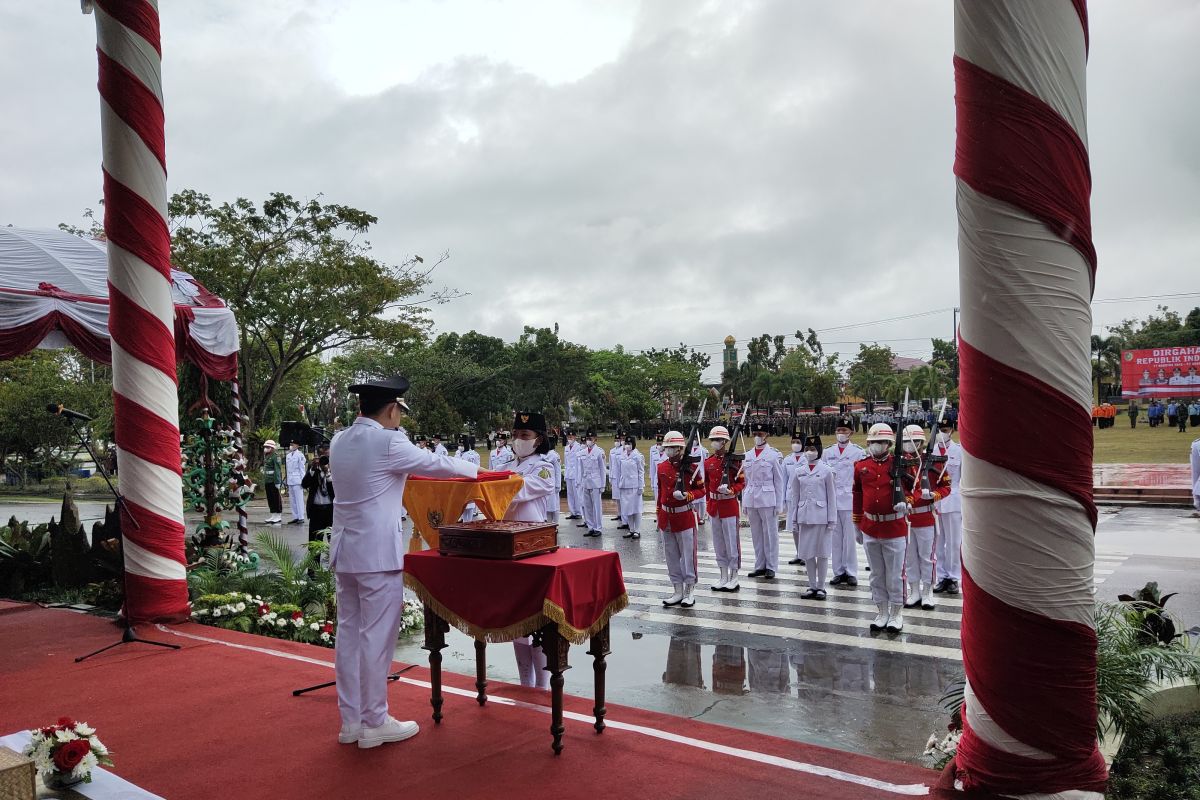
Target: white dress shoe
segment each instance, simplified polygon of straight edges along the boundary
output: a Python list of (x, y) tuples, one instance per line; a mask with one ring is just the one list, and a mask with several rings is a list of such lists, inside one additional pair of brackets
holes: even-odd
[(338, 736), (338, 742), (341, 744), (352, 744), (358, 741), (362, 730), (361, 726), (343, 726), (340, 730)]
[(389, 716), (381, 726), (375, 727), (363, 727), (358, 739), (358, 748), (363, 749), (370, 749), (385, 743), (403, 741), (416, 735), (420, 729), (415, 721), (399, 721)]

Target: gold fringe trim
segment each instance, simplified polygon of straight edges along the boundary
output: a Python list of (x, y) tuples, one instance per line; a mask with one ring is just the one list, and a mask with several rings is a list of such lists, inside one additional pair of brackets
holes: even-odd
[(489, 643), (505, 643), (532, 634), (551, 621), (556, 625), (560, 634), (571, 644), (582, 645), (608, 625), (612, 617), (628, 606), (628, 594), (624, 593), (608, 604), (596, 621), (586, 629), (576, 629), (568, 623), (563, 609), (548, 599), (544, 600), (542, 613), (536, 614), (499, 629), (485, 629), (469, 623), (436, 599), (421, 582), (406, 571), (404, 577), (405, 583), (428, 608), (457, 629), (477, 640)]

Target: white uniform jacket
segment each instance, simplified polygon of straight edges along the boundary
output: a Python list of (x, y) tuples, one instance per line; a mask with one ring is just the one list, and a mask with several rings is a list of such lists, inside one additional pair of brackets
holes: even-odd
[(507, 467), (523, 478), (523, 485), (511, 502), (505, 514), (505, 520), (541, 522), (546, 521), (546, 511), (548, 498), (557, 497), (557, 485), (554, 481), (554, 467), (547, 455), (535, 453), (522, 460), (514, 462)]
[(785, 508), (785, 487), (780, 452), (769, 444), (760, 449), (751, 447), (745, 454), (743, 468), (746, 485), (743, 495), (743, 507), (748, 508), (774, 507), (778, 512)]
[(782, 457), (781, 462), (781, 466), (784, 475), (785, 489), (785, 500), (789, 501), (788, 506), (794, 505), (790, 501), (791, 495), (793, 488), (791, 479), (800, 465), (807, 465), (807, 460), (804, 458), (803, 453), (789, 452)]
[(548, 520), (549, 515), (560, 510), (560, 499), (559, 490), (562, 485), (562, 463), (556, 449), (551, 449), (544, 457), (551, 468), (552, 491), (544, 497), (545, 508)]
[(853, 486), (854, 464), (867, 456), (865, 450), (852, 442), (848, 442), (843, 446), (835, 442), (834, 444), (823, 449), (822, 460), (829, 465), (834, 472), (837, 495), (837, 506), (839, 511), (853, 511)]
[(665, 449), (661, 445), (656, 443), (649, 448), (649, 470), (653, 482), (656, 482), (657, 468), (658, 464), (662, 461), (666, 459)]
[(596, 444), (589, 448), (585, 445), (581, 450), (579, 455), (580, 479), (582, 487), (592, 489), (603, 489), (605, 485), (607, 474), (604, 450)]
[(623, 446), (615, 446), (608, 451), (608, 461), (610, 474), (609, 478), (614, 490), (619, 487), (619, 457), (623, 451)]
[(622, 453), (617, 456), (613, 471), (618, 489), (635, 489), (644, 490), (645, 484), (645, 461), (640, 451), (634, 449), (628, 454)]
[[(949, 495), (934, 504), (939, 513), (953, 513), (962, 511), (962, 500), (960, 484), (963, 456), (963, 447), (958, 443), (952, 441), (946, 445), (945, 454), (948, 459), (944, 466), (945, 470), (950, 475), (951, 491)], [(934, 455), (941, 455), (940, 443), (934, 445)]]
[(515, 456), (509, 447), (505, 446), (495, 448), (489, 452), (489, 470), (494, 471), (498, 471), (511, 469), (511, 463), (515, 460)]
[(794, 472), (789, 497), (793, 510), (794, 525), (829, 525), (837, 522), (837, 504), (835, 474), (832, 468), (819, 458), (811, 470), (808, 463), (800, 465)]
[(1193, 483), (1193, 495), (1200, 498), (1200, 438), (1192, 443), (1190, 454), (1191, 475)]
[(286, 481), (289, 486), (296, 486), (302, 483), (307, 467), (307, 460), (302, 450), (288, 451), (285, 459), (286, 467)]
[(584, 446), (577, 441), (575, 442), (569, 442), (565, 445), (563, 462), (565, 478), (570, 481), (578, 481), (580, 476), (578, 455)]
[(383, 428), (377, 421), (360, 416), (352, 425), (335, 436), (331, 443), (330, 466), (338, 481), (335, 499), (330, 562), (335, 572), (354, 573), (393, 571), (402, 569), (406, 549), (401, 524), (401, 511), (405, 484), (408, 474), (444, 478), (477, 476), (477, 467), (463, 460), (438, 455), (413, 445), (403, 433)]
[(434, 447), (433, 452), (436, 454), (445, 456), (448, 455), (448, 449), (440, 442)]
[(480, 455), (473, 449), (469, 450), (465, 450), (461, 452), (458, 457), (462, 460), (470, 462), (478, 467), (480, 464)]

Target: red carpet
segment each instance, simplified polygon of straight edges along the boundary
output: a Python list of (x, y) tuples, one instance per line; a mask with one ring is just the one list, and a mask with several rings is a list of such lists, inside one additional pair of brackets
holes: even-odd
[[(293, 699), (290, 690), (332, 679), (332, 650), (187, 624), (163, 632), (147, 625), (138, 632), (145, 637), (184, 645), (180, 652), (130, 643), (76, 665), (72, 658), (117, 640), (120, 631), (104, 619), (32, 606), (0, 614), (0, 735), (70, 715), (94, 725), (114, 755), (117, 774), (165, 798), (495, 798), (533, 795), (557, 798), (766, 798), (827, 796), (845, 800), (923, 795), (938, 775), (927, 770), (719, 726), (608, 704), (608, 730), (597, 736), (588, 721), (566, 719), (565, 751), (556, 758), (550, 749), (548, 693), (492, 682), (491, 697), (519, 703), (491, 702), (481, 709), (474, 700), (473, 678), (445, 673), (446, 687), (467, 690), (467, 696), (447, 693), (442, 725), (431, 723), (428, 689), (405, 680), (391, 686), (389, 697), (394, 717), (419, 720), (423, 730), (414, 740), (365, 751), (336, 743), (337, 711), (332, 688)], [(590, 700), (566, 697), (566, 712), (590, 715)], [(427, 682), (428, 672), (422, 666), (405, 673), (404, 679)], [(575, 669), (588, 669), (591, 660), (578, 648)]]

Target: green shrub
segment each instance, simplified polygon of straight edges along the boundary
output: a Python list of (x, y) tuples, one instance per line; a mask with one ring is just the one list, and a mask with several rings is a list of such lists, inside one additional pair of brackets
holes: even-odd
[(1156, 800), (1200, 800), (1200, 715), (1192, 714), (1158, 719), (1143, 727), (1132, 730), (1123, 743), (1112, 765), (1107, 796), (1111, 800), (1142, 800), (1147, 797)]

